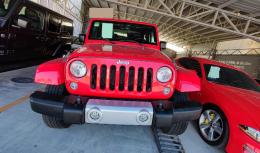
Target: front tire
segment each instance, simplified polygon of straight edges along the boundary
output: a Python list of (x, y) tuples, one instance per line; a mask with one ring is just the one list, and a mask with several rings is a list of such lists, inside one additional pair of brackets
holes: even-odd
[(172, 127), (166, 128), (162, 128), (162, 131), (167, 134), (172, 135), (179, 135), (183, 134), (186, 130), (188, 125), (188, 122), (178, 122), (174, 123), (170, 126)]
[[(53, 128), (67, 128), (71, 125), (70, 124), (66, 124), (62, 119), (54, 116), (42, 115), (42, 118), (44, 122), (48, 127)], [(63, 96), (67, 94), (67, 93), (66, 89), (64, 85), (57, 85), (59, 86), (53, 85), (47, 85), (45, 89), (45, 91), (48, 95), (55, 96)]]
[(51, 128), (67, 128), (71, 125), (64, 123), (64, 121), (59, 118), (51, 116), (46, 115), (42, 115), (43, 120), (46, 125)]
[[(179, 135), (183, 134), (186, 130), (188, 126), (188, 122), (186, 121), (178, 121), (180, 122), (175, 122), (170, 126), (172, 127), (162, 128), (162, 131), (167, 134), (174, 135)], [(188, 95), (186, 93), (182, 93), (177, 91), (176, 90), (172, 98), (171, 99), (172, 102), (175, 103), (179, 103), (183, 102), (188, 101)]]
[(227, 145), (228, 141), (229, 132), (229, 128), (227, 120), (224, 114), (219, 108), (212, 106), (205, 106), (202, 111), (201, 115), (197, 121), (197, 125), (199, 133), (202, 139), (208, 144), (214, 146), (218, 148), (223, 148)]

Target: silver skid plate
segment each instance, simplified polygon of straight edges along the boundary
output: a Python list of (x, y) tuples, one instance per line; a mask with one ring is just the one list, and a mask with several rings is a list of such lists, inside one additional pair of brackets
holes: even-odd
[(152, 125), (153, 117), (153, 108), (151, 103), (149, 102), (132, 101), (114, 100), (92, 99), (90, 99), (87, 104), (85, 110), (85, 122), (88, 123), (108, 124), (127, 125)]

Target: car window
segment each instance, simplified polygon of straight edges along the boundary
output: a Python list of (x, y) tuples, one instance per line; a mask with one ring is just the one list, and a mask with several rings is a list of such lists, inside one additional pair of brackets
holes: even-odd
[(198, 61), (191, 59), (185, 58), (181, 58), (183, 59), (179, 59), (179, 62), (181, 66), (187, 69), (194, 70), (196, 71), (198, 76), (201, 77), (202, 77), (201, 67)]
[(14, 4), (15, 2), (15, 0), (0, 0), (0, 17), (2, 17), (6, 15), (7, 15), (7, 14)]
[(210, 69), (207, 77), (211, 79), (219, 79), (220, 77), (220, 67), (216, 66), (211, 66), (211, 68)]
[(211, 82), (227, 85), (239, 88), (248, 89), (246, 90), (260, 91), (259, 86), (250, 78), (245, 74), (242, 72), (232, 69), (224, 67), (217, 66), (215, 65), (206, 64), (204, 65), (205, 71), (206, 79)]
[(66, 35), (72, 35), (73, 33), (73, 23), (70, 21), (63, 20), (61, 26), (61, 33), (62, 33)]
[(26, 6), (22, 7), (18, 14), (14, 19), (14, 24), (22, 28), (38, 31), (43, 31), (44, 27), (44, 13), (37, 10), (33, 8), (30, 8)]
[(157, 44), (156, 35), (156, 30), (155, 28), (151, 26), (138, 24), (128, 23), (119, 22), (101, 21), (94, 21), (92, 24), (89, 36), (90, 41), (91, 40), (97, 40), (108, 39), (112, 41), (123, 41), (136, 42), (146, 44), (151, 44), (155, 45)]
[(57, 17), (51, 14), (49, 18), (49, 22), (48, 31), (50, 32), (59, 33), (60, 32), (61, 24), (61, 19), (60, 19)]

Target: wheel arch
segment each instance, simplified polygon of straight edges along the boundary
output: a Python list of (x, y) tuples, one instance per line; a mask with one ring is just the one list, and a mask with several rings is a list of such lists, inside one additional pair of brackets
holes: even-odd
[(218, 109), (224, 116), (228, 123), (228, 127), (229, 125), (229, 121), (227, 120), (229, 120), (227, 116), (227, 113), (224, 112), (228, 112), (224, 110), (223, 107), (217, 105), (211, 102), (206, 102), (208, 103), (205, 103), (202, 105), (204, 110), (205, 107), (212, 107)]

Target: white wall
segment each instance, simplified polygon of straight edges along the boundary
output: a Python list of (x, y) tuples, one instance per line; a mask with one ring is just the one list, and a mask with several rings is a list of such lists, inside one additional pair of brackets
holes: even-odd
[(217, 48), (218, 52), (216, 53), (229, 54), (256, 54), (255, 50), (258, 50), (259, 53), (260, 47), (260, 43), (249, 39), (238, 39), (240, 40), (236, 40), (220, 42), (217, 44)]
[(250, 39), (238, 39), (240, 40), (235, 40), (220, 42), (217, 44), (217, 50), (221, 50), (234, 49), (243, 49), (256, 48), (260, 48), (260, 43), (257, 42)]

